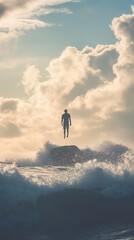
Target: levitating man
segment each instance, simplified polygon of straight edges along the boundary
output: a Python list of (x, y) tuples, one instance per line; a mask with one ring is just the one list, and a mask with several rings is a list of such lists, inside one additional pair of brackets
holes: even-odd
[(61, 121), (61, 125), (63, 126), (64, 132), (64, 139), (66, 136), (66, 132), (67, 134), (67, 138), (69, 135), (69, 124), (71, 127), (71, 117), (69, 113), (68, 114), (67, 109), (65, 109), (64, 112), (64, 114), (62, 114)]

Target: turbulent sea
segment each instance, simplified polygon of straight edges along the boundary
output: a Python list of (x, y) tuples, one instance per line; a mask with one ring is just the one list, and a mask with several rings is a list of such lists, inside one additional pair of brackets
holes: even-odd
[(76, 162), (69, 166), (66, 164), (57, 166), (52, 162), (48, 165), (49, 150), (54, 147), (48, 144), (42, 151), (42, 155), (38, 154), (35, 160), (26, 159), (10, 161), (10, 159), (0, 163), (0, 240), (91, 240), (127, 240), (134, 239), (134, 155), (133, 151), (119, 145), (115, 146), (111, 144), (98, 151), (92, 151), (89, 149), (82, 150), (85, 157), (83, 162)]

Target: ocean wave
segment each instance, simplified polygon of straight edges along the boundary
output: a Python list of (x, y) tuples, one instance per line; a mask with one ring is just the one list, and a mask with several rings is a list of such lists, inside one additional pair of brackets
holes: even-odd
[[(76, 163), (81, 162), (79, 163), (87, 162), (90, 160), (98, 159), (96, 160), (101, 162), (108, 161), (114, 163), (120, 161), (124, 155), (128, 152), (133, 152), (129, 148), (120, 144), (114, 144), (110, 142), (106, 141), (101, 144), (97, 149), (92, 149), (88, 147), (84, 149), (80, 149), (79, 150), (77, 146), (64, 146), (60, 147), (49, 142), (45, 143), (42, 148), (40, 148), (36, 155), (37, 156), (33, 159), (25, 158), (20, 158), (12, 160), (8, 159), (8, 161), (5, 161), (10, 163), (15, 161), (18, 166), (52, 166), (56, 165), (63, 166), (74, 166)], [(59, 149), (61, 148), (61, 150), (56, 152), (55, 151), (52, 155), (54, 149), (58, 150)], [(55, 153), (58, 155), (55, 159)], [(72, 157), (72, 153), (73, 151), (74, 155)]]
[(75, 165), (70, 167), (52, 166), (51, 167), (37, 166), (32, 167), (27, 164), (23, 167), (16, 164), (17, 163), (11, 164), (1, 163), (0, 168), (0, 231), (1, 239), (9, 239), (11, 234), (15, 237), (12, 239), (21, 239), (20, 234), (24, 238), (24, 233), (26, 234), (42, 232), (60, 231), (66, 229), (89, 226), (93, 224), (104, 224), (108, 223), (127, 224), (132, 224), (134, 220), (134, 158), (133, 151), (129, 150), (122, 155), (118, 161), (113, 161), (93, 159), (87, 161), (75, 163)]

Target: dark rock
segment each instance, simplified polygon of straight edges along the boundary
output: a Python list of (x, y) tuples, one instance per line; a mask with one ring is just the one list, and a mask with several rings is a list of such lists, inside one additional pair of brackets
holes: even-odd
[(50, 154), (50, 158), (54, 165), (73, 165), (77, 162), (82, 162), (83, 160), (83, 155), (81, 151), (77, 146), (73, 145), (69, 146), (64, 146), (58, 147), (51, 149)]

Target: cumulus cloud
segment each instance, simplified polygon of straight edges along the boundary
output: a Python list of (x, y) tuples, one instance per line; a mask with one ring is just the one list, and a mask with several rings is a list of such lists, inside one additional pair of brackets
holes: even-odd
[(99, 69), (100, 71), (100, 77), (102, 81), (109, 81), (113, 80), (113, 79), (115, 75), (113, 71), (113, 65), (117, 62), (118, 54), (117, 49), (116, 51), (116, 46), (112, 45), (104, 45), (106, 46), (101, 45), (97, 45), (97, 47), (88, 54), (90, 58), (90, 66), (94, 69)]
[(41, 87), (41, 90), (44, 96), (45, 96), (45, 100), (58, 106), (62, 101), (62, 104), (65, 103), (65, 99), (67, 96), (71, 91), (77, 84), (82, 84), (88, 73), (88, 56), (84, 55), (74, 47), (67, 47), (63, 52), (59, 58), (57, 59), (52, 60), (50, 64), (47, 69), (48, 72), (50, 76), (49, 80), (43, 83)]
[(9, 98), (5, 99), (7, 98), (3, 99), (5, 98), (0, 98), (0, 108), (1, 112), (13, 112), (17, 110), (18, 100), (16, 99), (7, 99)]
[[(32, 141), (33, 135), (37, 137), (36, 145), (45, 139), (51, 139), (52, 142), (62, 143), (62, 130), (60, 124), (60, 118), (64, 108), (68, 108), (72, 115), (73, 121), (70, 143), (84, 145), (95, 143), (106, 139), (115, 141), (132, 146), (134, 138), (134, 127), (133, 123), (134, 115), (134, 82), (133, 78), (134, 74), (134, 13), (126, 15), (113, 19), (111, 27), (118, 41), (113, 45), (99, 45), (94, 48), (86, 46), (81, 52), (74, 47), (67, 47), (58, 58), (52, 60), (46, 70), (48, 73), (47, 79), (44, 80), (43, 76), (39, 69), (35, 66), (28, 66), (23, 76), (22, 84), (27, 95), (25, 100), (6, 99), (2, 99), (0, 103), (1, 109), (1, 116), (2, 122), (5, 121), (7, 125), (2, 125), (2, 136), (7, 136), (7, 132), (9, 132), (8, 136), (12, 136), (11, 131), (14, 127), (10, 124), (14, 123), (16, 127), (16, 135), (19, 126), (18, 135), (21, 140), (21, 147), (24, 142), (24, 138)], [(7, 122), (7, 118), (10, 123), (8, 126)], [(11, 112), (15, 113), (12, 116)], [(35, 149), (35, 144), (32, 148)]]
[[(97, 129), (98, 133), (101, 137), (105, 131), (104, 137), (111, 138), (121, 141), (125, 141), (127, 137), (127, 141), (132, 145), (133, 139), (132, 134), (133, 130), (132, 123), (132, 119), (134, 116), (133, 106), (132, 102), (134, 101), (134, 83), (133, 79), (134, 71), (134, 44), (133, 46), (134, 38), (134, 13), (128, 15), (124, 15), (118, 18), (115, 18), (112, 23), (112, 29), (119, 41), (111, 48), (110, 46), (101, 46), (102, 51), (97, 51), (98, 46), (97, 48), (92, 50), (90, 47), (88, 54), (88, 48), (85, 49), (86, 53), (92, 57), (94, 54), (94, 61), (91, 60), (92, 68), (96, 67), (101, 70), (100, 77), (101, 79), (107, 76), (106, 81), (103, 82), (95, 88), (91, 89), (88, 89), (86, 94), (77, 97), (68, 105), (73, 108), (86, 109), (87, 110), (93, 119), (98, 119), (100, 123), (99, 127)], [(111, 65), (111, 69), (108, 73), (112, 72), (110, 79), (107, 75), (107, 57), (109, 58), (108, 63), (109, 61)], [(98, 65), (98, 58), (105, 59), (101, 64), (102, 68), (100, 68), (100, 61)], [(109, 57), (105, 53), (107, 48), (112, 50), (109, 51)], [(114, 59), (112, 54), (113, 50), (116, 55), (114, 53)], [(105, 64), (106, 68), (102, 65)]]
[(38, 83), (40, 82), (41, 76), (39, 69), (33, 65), (29, 67), (28, 67), (24, 74), (22, 82), (23, 85), (26, 93), (29, 94), (30, 94), (36, 91), (36, 88), (38, 88)]

